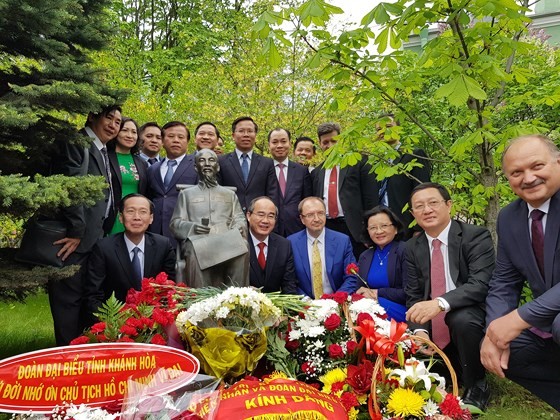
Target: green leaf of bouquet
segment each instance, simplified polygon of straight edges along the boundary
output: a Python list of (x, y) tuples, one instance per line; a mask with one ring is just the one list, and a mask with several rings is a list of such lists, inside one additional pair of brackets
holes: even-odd
[(116, 298), (114, 293), (113, 293), (106, 302), (101, 305), (98, 312), (93, 314), (101, 321), (106, 323), (105, 335), (109, 341), (117, 340), (120, 328), (124, 322), (124, 319), (128, 317), (127, 313), (121, 312), (125, 304)]

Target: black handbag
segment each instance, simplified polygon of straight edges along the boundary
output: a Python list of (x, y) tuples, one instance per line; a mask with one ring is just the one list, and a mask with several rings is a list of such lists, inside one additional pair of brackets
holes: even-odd
[(15, 260), (19, 262), (35, 265), (42, 266), (63, 267), (64, 263), (57, 255), (63, 245), (52, 245), (56, 241), (66, 237), (66, 222), (61, 220), (41, 220), (37, 218), (32, 218), (27, 223), (26, 229), (22, 239), (20, 247), (15, 256)]

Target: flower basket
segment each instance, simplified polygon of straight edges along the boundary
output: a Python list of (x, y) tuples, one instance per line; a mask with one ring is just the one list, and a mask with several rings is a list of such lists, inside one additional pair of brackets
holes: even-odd
[[(382, 355), (379, 355), (376, 359), (373, 372), (371, 386), (371, 390), (368, 402), (368, 407), (369, 413), (372, 419), (381, 419), (382, 415), (377, 394), (377, 385), (380, 372), (382, 378), (385, 378), (384, 366), (386, 358)], [(445, 354), (437, 345), (430, 340), (416, 335), (410, 335), (409, 338), (423, 343), (433, 350), (441, 357), (449, 371), (452, 383), (452, 394), (456, 399), (458, 396), (458, 385), (457, 376), (448, 357)]]
[(238, 327), (200, 327), (187, 322), (180, 332), (190, 347), (192, 354), (198, 358), (205, 373), (223, 379), (227, 382), (248, 374), (256, 368), (258, 362), (266, 352), (267, 341), (265, 328), (250, 330)]

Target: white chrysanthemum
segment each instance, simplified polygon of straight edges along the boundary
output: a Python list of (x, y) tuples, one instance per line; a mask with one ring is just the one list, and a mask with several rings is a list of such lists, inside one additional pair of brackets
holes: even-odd
[(289, 332), (289, 339), (293, 341), (294, 340), (299, 340), (302, 336), (302, 335), (301, 331), (297, 330), (293, 330)]
[(439, 409), (438, 404), (431, 400), (427, 400), (423, 407), (422, 408), (426, 416), (434, 416), (439, 413)]
[(317, 340), (313, 343), (314, 347), (315, 347), (319, 349), (323, 349), (325, 346), (324, 342), (320, 340)]
[(222, 319), (226, 318), (230, 311), (230, 310), (227, 306), (223, 306), (217, 310), (216, 313), (216, 318), (221, 319)]
[(322, 326), (315, 326), (310, 328), (306, 335), (309, 337), (317, 337), (325, 333), (326, 329)]
[(354, 302), (350, 304), (349, 309), (350, 314), (353, 321), (356, 321), (359, 314), (362, 313), (366, 313), (372, 316), (377, 324), (376, 318), (386, 313), (385, 309), (380, 305), (379, 305), (378, 301), (374, 299), (365, 298)]
[(338, 314), (339, 306), (337, 302), (331, 299), (319, 299), (312, 302), (307, 312), (306, 316), (319, 320), (322, 322), (332, 314)]

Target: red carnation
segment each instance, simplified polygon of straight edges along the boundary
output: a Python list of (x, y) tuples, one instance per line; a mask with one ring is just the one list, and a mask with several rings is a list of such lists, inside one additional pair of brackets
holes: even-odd
[(138, 335), (138, 331), (133, 327), (125, 324), (120, 328), (120, 332), (130, 336), (136, 336)]
[(339, 315), (335, 314), (331, 314), (325, 321), (324, 324), (325, 328), (329, 331), (333, 331), (337, 329), (340, 325), (341, 323), (341, 319)]
[(315, 373), (316, 369), (315, 368), (310, 362), (304, 362), (301, 366), (301, 370), (305, 373), (309, 375)]
[(360, 404), (355, 394), (354, 394), (350, 392), (345, 392), (341, 395), (340, 399), (347, 412), (348, 410), (349, 412), (351, 408), (359, 406)]
[(100, 333), (96, 335), (97, 340), (100, 342), (107, 342), (108, 340), (105, 334), (104, 333)]
[(143, 326), (143, 322), (139, 319), (133, 317), (129, 317), (125, 322), (125, 325), (136, 328), (142, 328)]
[(351, 301), (354, 302), (358, 301), (365, 298), (364, 297), (364, 296), (360, 294), (356, 293), (355, 293), (351, 295)]
[(288, 351), (293, 352), (298, 348), (300, 344), (298, 340), (290, 340), (286, 342), (285, 347)]
[(103, 332), (105, 332), (104, 331), (106, 327), (106, 323), (104, 322), (97, 322), (99, 323), (95, 323), (91, 328), (91, 332), (94, 334), (97, 334)]
[(355, 341), (351, 340), (347, 342), (347, 354), (349, 354), (353, 353), (358, 346), (358, 343)]
[(346, 270), (345, 270), (347, 275), (355, 275), (359, 274), (359, 269), (358, 265), (354, 263), (351, 263), (347, 265)]
[(339, 305), (343, 304), (347, 300), (348, 296), (348, 293), (340, 291), (338, 291), (333, 294), (331, 298), (336, 301)]
[(163, 326), (171, 324), (174, 322), (174, 317), (172, 313), (166, 311), (159, 308), (155, 308), (152, 314), (152, 318), (159, 324)]
[(89, 337), (85, 336), (81, 336), (74, 339), (70, 342), (70, 345), (77, 345), (89, 343), (90, 341)]
[(345, 384), (344, 382), (336, 382), (331, 385), (331, 393), (336, 393), (343, 390), (343, 388)]
[(329, 356), (334, 359), (343, 358), (344, 356), (344, 352), (342, 347), (338, 344), (330, 344), (328, 348)]
[(454, 419), (458, 419), (462, 418), (463, 410), (460, 405), (457, 397), (452, 394), (448, 393), (440, 404), (440, 409), (442, 414), (450, 417)]
[(133, 342), (135, 341), (131, 338), (127, 336), (125, 336), (120, 338), (116, 341), (119, 342)]
[(357, 318), (357, 324), (359, 325), (361, 324), (366, 320), (374, 321), (371, 315), (367, 313), (360, 313)]
[(153, 336), (150, 342), (151, 344), (166, 345), (167, 343), (167, 342), (163, 337), (162, 335), (158, 333)]

